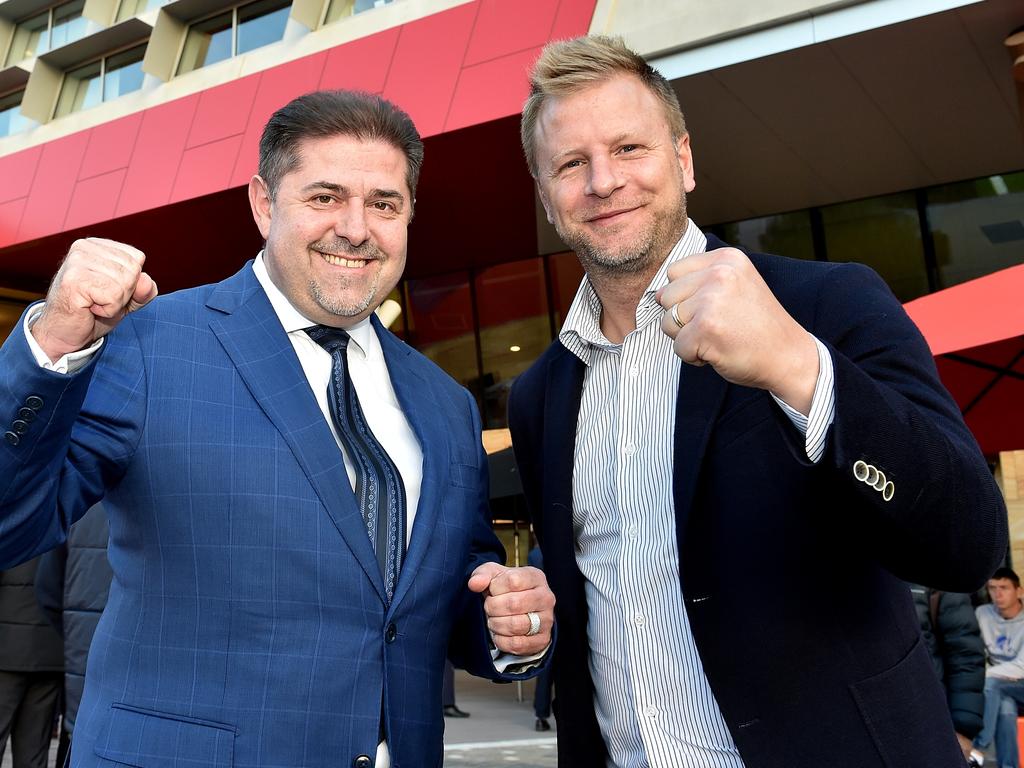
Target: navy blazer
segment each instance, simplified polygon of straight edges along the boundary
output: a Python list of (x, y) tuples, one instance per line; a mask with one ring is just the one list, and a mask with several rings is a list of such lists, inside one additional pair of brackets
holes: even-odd
[(386, 732), (395, 768), (440, 766), (442, 758), (441, 678), (445, 656), (476, 674), (498, 678), (490, 659), (481, 598), (465, 589), (472, 568), (505, 555), (490, 526), (486, 459), (481, 445), (479, 416), (471, 396), (440, 369), (374, 322), (397, 397), (423, 449), (422, 489), (406, 560), (391, 604), (339, 451), (289, 340), (249, 265), (224, 282), (163, 296), (121, 322), (85, 369), (69, 376), (43, 371), (33, 360), (19, 324), (0, 352), (0, 415), (15, 420), (22, 409), (35, 411), (16, 444), (0, 443), (0, 568), (60, 544), (70, 524), (103, 495), (110, 522), (109, 558), (114, 574), (109, 600), (94, 638), (74, 737), (73, 766), (348, 766), (376, 753), (383, 699)]
[[(815, 263), (751, 253), (753, 263), (787, 311), (830, 349), (835, 365), (836, 414), (821, 462), (808, 462), (802, 437), (766, 391), (729, 384), (710, 367), (681, 366), (675, 426), (673, 483), (681, 588), (698, 652), (724, 718), (748, 768), (867, 768), (963, 768), (943, 694), (922, 643), (905, 578), (953, 591), (972, 591), (988, 577), (1006, 552), (1006, 511), (989, 469), (950, 396), (940, 384), (926, 343), (877, 274), (860, 265)], [(560, 766), (603, 766), (606, 755), (594, 712), (593, 683), (588, 669), (587, 614), (583, 578), (576, 564), (572, 519), (572, 481), (575, 435), (584, 375), (583, 363), (556, 341), (514, 385), (508, 410), (514, 449), (556, 604), (560, 634), (554, 661)], [(859, 460), (884, 472), (895, 489), (891, 499), (854, 476)], [(709, 236), (709, 250), (725, 245)]]

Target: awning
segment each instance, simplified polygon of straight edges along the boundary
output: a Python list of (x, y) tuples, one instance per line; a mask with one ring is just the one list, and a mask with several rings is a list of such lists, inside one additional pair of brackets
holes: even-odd
[(921, 330), (936, 360), (940, 377), (959, 405), (966, 422), (987, 456), (994, 457), (999, 451), (1024, 449), (1024, 263), (929, 295), (907, 303), (905, 309)]

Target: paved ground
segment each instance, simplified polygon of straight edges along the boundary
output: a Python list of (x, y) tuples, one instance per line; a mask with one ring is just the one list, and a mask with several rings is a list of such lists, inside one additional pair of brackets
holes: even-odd
[[(538, 733), (533, 729), (535, 720), (532, 708), (533, 683), (523, 684), (521, 702), (517, 684), (499, 685), (472, 677), (462, 672), (456, 672), (456, 696), (458, 706), (472, 715), (467, 719), (445, 718), (445, 768), (494, 768), (507, 765), (523, 768), (555, 768), (556, 764), (554, 732)], [(8, 749), (0, 764), (0, 768), (11, 768), (11, 759)], [(55, 739), (52, 744), (49, 766), (54, 765), (57, 743)]]

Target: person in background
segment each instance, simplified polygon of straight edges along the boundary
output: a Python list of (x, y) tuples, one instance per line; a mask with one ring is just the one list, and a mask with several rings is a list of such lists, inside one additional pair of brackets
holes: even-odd
[(912, 583), (910, 587), (924, 640), (928, 648), (936, 673), (944, 688), (950, 713), (960, 746), (969, 766), (983, 765), (983, 755), (973, 745), (972, 740), (980, 732), (983, 723), (985, 672), (985, 651), (970, 595), (936, 590)]
[(102, 505), (96, 504), (71, 528), (67, 541), (59, 547), (41, 556), (35, 582), (35, 592), (40, 605), (48, 619), (62, 636), (64, 643), (64, 688), (60, 743), (56, 760), (57, 768), (63, 766), (71, 741), (83, 690), (89, 650), (96, 627), (107, 601), (112, 574), (107, 557), (109, 529)]
[(37, 602), (34, 587), (39, 557), (17, 566), (0, 572), (0, 758), (10, 737), (14, 768), (46, 768), (63, 675), (63, 654), (61, 637), (47, 620)]
[(988, 581), (987, 589), (991, 602), (977, 607), (976, 614), (987, 654), (987, 662), (984, 695), (984, 727), (975, 739), (975, 747), (980, 750), (990, 747), (994, 739), (998, 768), (1019, 768), (1019, 754), (1017, 731), (1018, 704), (1024, 703), (1024, 604), (1019, 576), (1007, 566), (996, 570)]
[(456, 705), (455, 694), (454, 667), (450, 661), (446, 659), (442, 689), (442, 710), (445, 717), (454, 718), (469, 718), (471, 713), (462, 710)]

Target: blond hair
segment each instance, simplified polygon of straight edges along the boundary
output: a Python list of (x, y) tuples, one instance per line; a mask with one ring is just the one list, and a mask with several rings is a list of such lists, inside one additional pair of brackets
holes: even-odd
[(547, 98), (567, 95), (605, 81), (617, 75), (626, 74), (636, 76), (661, 103), (674, 141), (686, 134), (685, 121), (674, 90), (664, 76), (653, 68), (638, 54), (627, 47), (621, 38), (596, 35), (549, 43), (542, 51), (530, 74), (530, 94), (524, 105), (521, 122), (521, 142), (531, 174), (536, 178), (538, 171), (535, 143), (536, 123)]

